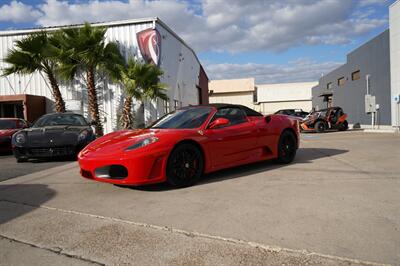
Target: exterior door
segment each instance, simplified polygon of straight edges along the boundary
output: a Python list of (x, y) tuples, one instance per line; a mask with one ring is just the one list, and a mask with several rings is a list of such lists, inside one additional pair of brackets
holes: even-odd
[(206, 147), (209, 149), (211, 156), (211, 165), (213, 168), (217, 168), (235, 164), (240, 161), (246, 161), (253, 155), (257, 147), (258, 130), (254, 122), (248, 120), (244, 112), (239, 108), (233, 108), (223, 108), (218, 110), (211, 121), (211, 122), (218, 118), (225, 118), (229, 120), (230, 124), (221, 128), (211, 129), (207, 129), (205, 132), (209, 140)]

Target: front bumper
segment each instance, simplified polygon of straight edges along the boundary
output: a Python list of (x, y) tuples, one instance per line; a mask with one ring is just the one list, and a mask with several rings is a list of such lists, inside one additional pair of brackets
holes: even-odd
[(11, 142), (11, 138), (7, 137), (6, 138), (2, 137), (4, 138), (0, 138), (0, 152), (8, 152), (12, 150)]
[(38, 147), (32, 148), (18, 147), (14, 147), (13, 151), (15, 156), (17, 157), (32, 158), (41, 158), (62, 157), (72, 156), (76, 155), (79, 150), (77, 147), (73, 146), (63, 146), (59, 147)]
[[(78, 159), (80, 167), (80, 172), (83, 177), (97, 181), (115, 184), (136, 186), (140, 185), (158, 183), (164, 182), (166, 179), (165, 172), (168, 154), (167, 152), (156, 152), (151, 154), (125, 153), (118, 156), (113, 155), (107, 156), (96, 156), (90, 153), (86, 155), (79, 154)], [(118, 177), (118, 171), (111, 172), (113, 169), (120, 169), (123, 174)]]

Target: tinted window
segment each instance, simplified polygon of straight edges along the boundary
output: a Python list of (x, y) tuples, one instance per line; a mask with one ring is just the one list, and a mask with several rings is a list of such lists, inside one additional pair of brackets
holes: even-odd
[(61, 125), (78, 126), (86, 126), (88, 125), (86, 121), (82, 116), (74, 114), (58, 114), (56, 115), (49, 115), (43, 116), (37, 120), (35, 124), (34, 123), (34, 127), (55, 126)]
[(0, 130), (3, 129), (15, 129), (17, 128), (17, 124), (16, 121), (12, 120), (0, 120)]
[(165, 129), (169, 128), (178, 129), (184, 129), (197, 128), (201, 126), (209, 116), (211, 112), (212, 108), (206, 107), (201, 107), (197, 108), (193, 108), (183, 109), (177, 110), (164, 116), (154, 123), (150, 128), (160, 128)]
[(219, 118), (225, 118), (229, 120), (230, 121), (230, 125), (234, 125), (242, 123), (247, 121), (247, 118), (243, 111), (239, 108), (221, 108), (223, 109), (219, 109), (215, 114), (212, 120), (213, 121)]

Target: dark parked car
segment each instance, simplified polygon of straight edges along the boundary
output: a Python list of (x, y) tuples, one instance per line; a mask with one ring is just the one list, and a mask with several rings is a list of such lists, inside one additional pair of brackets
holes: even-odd
[(274, 113), (277, 114), (281, 114), (291, 116), (297, 117), (304, 118), (310, 113), (308, 112), (306, 112), (301, 109), (283, 109), (278, 111)]
[(10, 152), (12, 151), (11, 142), (12, 135), (18, 131), (24, 128), (28, 127), (28, 124), (25, 120), (17, 118), (0, 118), (0, 152)]
[(22, 162), (32, 158), (70, 157), (71, 158), (75, 158), (81, 149), (96, 138), (91, 127), (84, 117), (78, 114), (70, 113), (54, 113), (52, 114), (46, 114), (38, 119), (31, 128), (24, 129), (14, 134), (12, 138), (13, 152), (18, 162)]

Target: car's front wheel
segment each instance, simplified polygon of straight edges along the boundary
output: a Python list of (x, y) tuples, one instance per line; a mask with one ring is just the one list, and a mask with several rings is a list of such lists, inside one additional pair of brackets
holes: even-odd
[(340, 126), (339, 129), (339, 131), (346, 131), (348, 128), (348, 123), (346, 119)]
[(17, 162), (17, 163), (21, 163), (29, 161), (28, 160), (28, 159), (24, 157), (18, 157), (16, 158)]
[(297, 142), (295, 134), (290, 131), (285, 130), (282, 134), (281, 134), (278, 145), (278, 156), (277, 161), (280, 163), (286, 164), (290, 163), (294, 160), (297, 150)]
[(326, 124), (322, 121), (318, 121), (316, 122), (314, 127), (317, 133), (321, 133), (325, 131), (327, 128)]
[(203, 171), (204, 163), (203, 157), (201, 152), (195, 145), (188, 143), (184, 143), (177, 146), (171, 153), (168, 160), (166, 173), (167, 175), (167, 182), (171, 185), (175, 187), (185, 187), (190, 186), (196, 183), (202, 175)]

